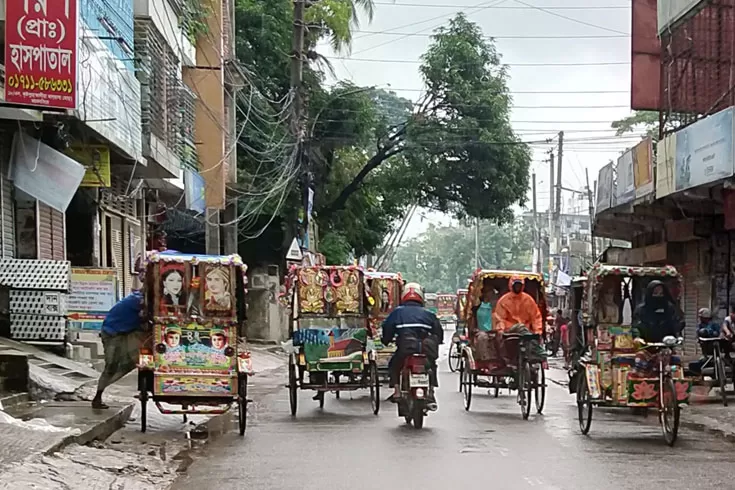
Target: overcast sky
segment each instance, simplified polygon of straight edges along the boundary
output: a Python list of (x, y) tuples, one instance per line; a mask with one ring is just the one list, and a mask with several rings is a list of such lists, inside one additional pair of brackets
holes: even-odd
[[(512, 119), (515, 130), (526, 141), (543, 141), (532, 145), (534, 151), (533, 168), (537, 175), (538, 210), (546, 210), (549, 199), (549, 176), (548, 151), (556, 142), (556, 132), (565, 131), (563, 182), (564, 187), (579, 189), (585, 186), (585, 166), (589, 169), (591, 185), (597, 178), (599, 169), (625, 149), (634, 145), (637, 138), (615, 139), (609, 123), (630, 114), (630, 0), (375, 0), (376, 10), (372, 23), (364, 21), (355, 34), (351, 55), (329, 53), (338, 76), (362, 86), (374, 85), (395, 91), (398, 95), (413, 99), (420, 96), (423, 85), (418, 72), (418, 61), (430, 43), (430, 34), (460, 11), (481, 27), (486, 35), (494, 38), (504, 63), (510, 64), (510, 87), (514, 100)], [(416, 213), (405, 238), (419, 234), (430, 224), (447, 224), (450, 220), (439, 213)], [(573, 211), (566, 206), (573, 194), (564, 193), (565, 210)], [(543, 143), (548, 138), (553, 138), (553, 143)]]

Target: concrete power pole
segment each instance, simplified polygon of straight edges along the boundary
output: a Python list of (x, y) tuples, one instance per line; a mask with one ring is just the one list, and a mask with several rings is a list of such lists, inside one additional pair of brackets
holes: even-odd
[(587, 185), (589, 210), (589, 220), (591, 245), (592, 259), (593, 265), (597, 259), (597, 255), (595, 239), (593, 231), (594, 221), (594, 216), (595, 208), (594, 203), (593, 192), (589, 182), (589, 173), (587, 168), (585, 168), (586, 184)]
[(556, 176), (556, 187), (553, 220), (553, 237), (552, 241), (553, 245), (553, 254), (558, 255), (561, 250), (561, 212), (562, 190), (562, 176), (563, 154), (563, 139), (564, 133), (560, 130), (559, 137), (558, 158)]
[(475, 255), (474, 259), (475, 265), (475, 269), (480, 268), (479, 251), (479, 222), (480, 224), (479, 218), (475, 218)]
[(537, 215), (537, 198), (536, 175), (534, 172), (532, 175), (532, 187), (533, 197), (532, 201), (533, 207), (533, 230), (534, 252), (534, 262), (533, 266), (534, 272), (541, 273), (541, 261), (540, 232)]
[(548, 234), (549, 254), (546, 260), (545, 268), (551, 273), (551, 266), (550, 268), (552, 254), (556, 253), (554, 242), (554, 221), (553, 212), (555, 200), (554, 201), (555, 191), (555, 181), (554, 177), (555, 173), (555, 157), (553, 149), (550, 154), (549, 164), (550, 170), (549, 190), (550, 194), (547, 216), (548, 220)]
[(292, 40), (291, 67), (291, 78), (290, 82), (294, 95), (290, 125), (291, 132), (295, 139), (297, 146), (297, 161), (302, 173), (303, 181), (304, 222), (303, 220), (304, 233), (308, 230), (307, 204), (309, 184), (308, 173), (304, 167), (303, 129), (302, 125), (303, 99), (301, 91), (303, 78), (304, 42), (304, 34), (305, 24), (304, 20), (305, 8), (305, 0), (294, 0), (294, 14)]

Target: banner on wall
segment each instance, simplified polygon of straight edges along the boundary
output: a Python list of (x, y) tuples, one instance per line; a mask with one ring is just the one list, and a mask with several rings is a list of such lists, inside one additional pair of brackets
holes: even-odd
[(676, 132), (666, 136), (658, 142), (657, 147), (656, 170), (656, 184), (655, 188), (656, 194), (656, 199), (660, 199), (674, 192), (675, 188), (675, 171), (676, 149)]
[(642, 141), (631, 150), (633, 158), (635, 197), (641, 198), (653, 193), (654, 189), (653, 174), (653, 159), (652, 138), (649, 136)]
[(69, 297), (68, 316), (70, 323), (70, 328), (80, 330), (100, 330), (107, 313), (118, 300), (116, 271), (112, 269), (86, 268), (72, 268), (71, 275), (71, 293)]
[(86, 145), (84, 146), (73, 146), (67, 149), (65, 153), (70, 156), (85, 167), (85, 173), (79, 187), (111, 187), (110, 149), (103, 145)]
[(733, 176), (734, 159), (733, 154), (733, 108), (731, 107), (694, 123), (676, 133), (675, 184), (675, 191), (681, 191)]
[(614, 187), (613, 170), (613, 162), (610, 163), (602, 167), (599, 172), (597, 187), (597, 193), (596, 214), (613, 206)]
[(631, 201), (635, 198), (636, 193), (634, 176), (633, 155), (633, 150), (628, 150), (618, 158), (616, 169), (617, 179), (615, 197), (615, 206), (625, 204)]
[(69, 0), (50, 2), (38, 0), (5, 0), (5, 102), (45, 108), (76, 109), (77, 82), (78, 2)]

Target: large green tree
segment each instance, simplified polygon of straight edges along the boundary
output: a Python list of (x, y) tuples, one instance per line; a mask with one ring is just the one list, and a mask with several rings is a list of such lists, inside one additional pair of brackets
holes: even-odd
[[(501, 221), (509, 217), (508, 208), (524, 199), (528, 183), (530, 151), (514, 134), (508, 120), (511, 103), (507, 87), (507, 74), (493, 43), (486, 40), (479, 28), (461, 15), (435, 33), (431, 46), (422, 59), (421, 72), (427, 93), (415, 104), (389, 91), (343, 83), (326, 87), (320, 55), (314, 52), (317, 39), (329, 38), (337, 49), (347, 50), (361, 8), (370, 18), (371, 0), (332, 0), (313, 4), (306, 11), (310, 23), (306, 48), (311, 54), (304, 68), (304, 95), (307, 100), (305, 158), (297, 163), (300, 175), (307, 174), (314, 190), (314, 215), (320, 230), (320, 247), (332, 263), (344, 262), (350, 256), (375, 252), (412, 203), (449, 212), (461, 217), (467, 215)], [(293, 144), (280, 102), (289, 94), (289, 71), (293, 15), (290, 2), (283, 0), (236, 0), (237, 58), (258, 91), (258, 97), (240, 96), (241, 147), (238, 152), (239, 190), (247, 216), (259, 212), (266, 218), (276, 212), (283, 228), (296, 221), (304, 202), (301, 189), (304, 179), (292, 179), (286, 196), (270, 192), (274, 185), (274, 175), (281, 176), (293, 155)], [(249, 229), (261, 226), (263, 219), (242, 222), (243, 236), (255, 236)]]
[(529, 148), (514, 133), (509, 120), (511, 101), (507, 85), (508, 73), (493, 42), (485, 37), (478, 26), (459, 13), (446, 27), (438, 29), (427, 52), (423, 55), (420, 70), (425, 86), (425, 94), (405, 119), (386, 128), (376, 139), (377, 148), (349, 183), (324, 210), (331, 213), (344, 208), (350, 198), (378, 168), (389, 167), (386, 171), (402, 188), (406, 199), (427, 207), (450, 212), (458, 216), (471, 216), (501, 221), (508, 218), (511, 205), (525, 202), (531, 156)]
[[(400, 246), (391, 265), (391, 270), (402, 273), (406, 280), (419, 282), (430, 292), (453, 292), (466, 287), (470, 276), (475, 269), (475, 231), (473, 227), (453, 226), (451, 227), (430, 227), (428, 231)], [(532, 228), (520, 220), (513, 220), (504, 226), (491, 222), (484, 221), (480, 223), (479, 238), (479, 259), (482, 268), (513, 270), (526, 270), (530, 268), (532, 260)]]

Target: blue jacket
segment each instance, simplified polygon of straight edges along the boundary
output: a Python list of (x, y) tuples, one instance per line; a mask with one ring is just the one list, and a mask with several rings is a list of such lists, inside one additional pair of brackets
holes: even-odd
[(420, 303), (412, 301), (408, 301), (394, 310), (384, 321), (382, 325), (382, 333), (381, 340), (384, 346), (392, 343), (393, 339), (397, 336), (397, 345), (412, 343), (429, 335), (433, 335), (439, 344), (443, 343), (443, 337), (444, 333), (439, 319), (431, 312), (423, 307)]
[(101, 328), (103, 334), (112, 336), (130, 333), (141, 328), (142, 321), (140, 315), (143, 305), (143, 298), (141, 292), (133, 292), (114, 305), (107, 314)]
[(711, 321), (707, 323), (698, 323), (697, 333), (698, 337), (705, 338), (716, 338), (720, 336), (721, 328), (720, 324), (714, 321)]

